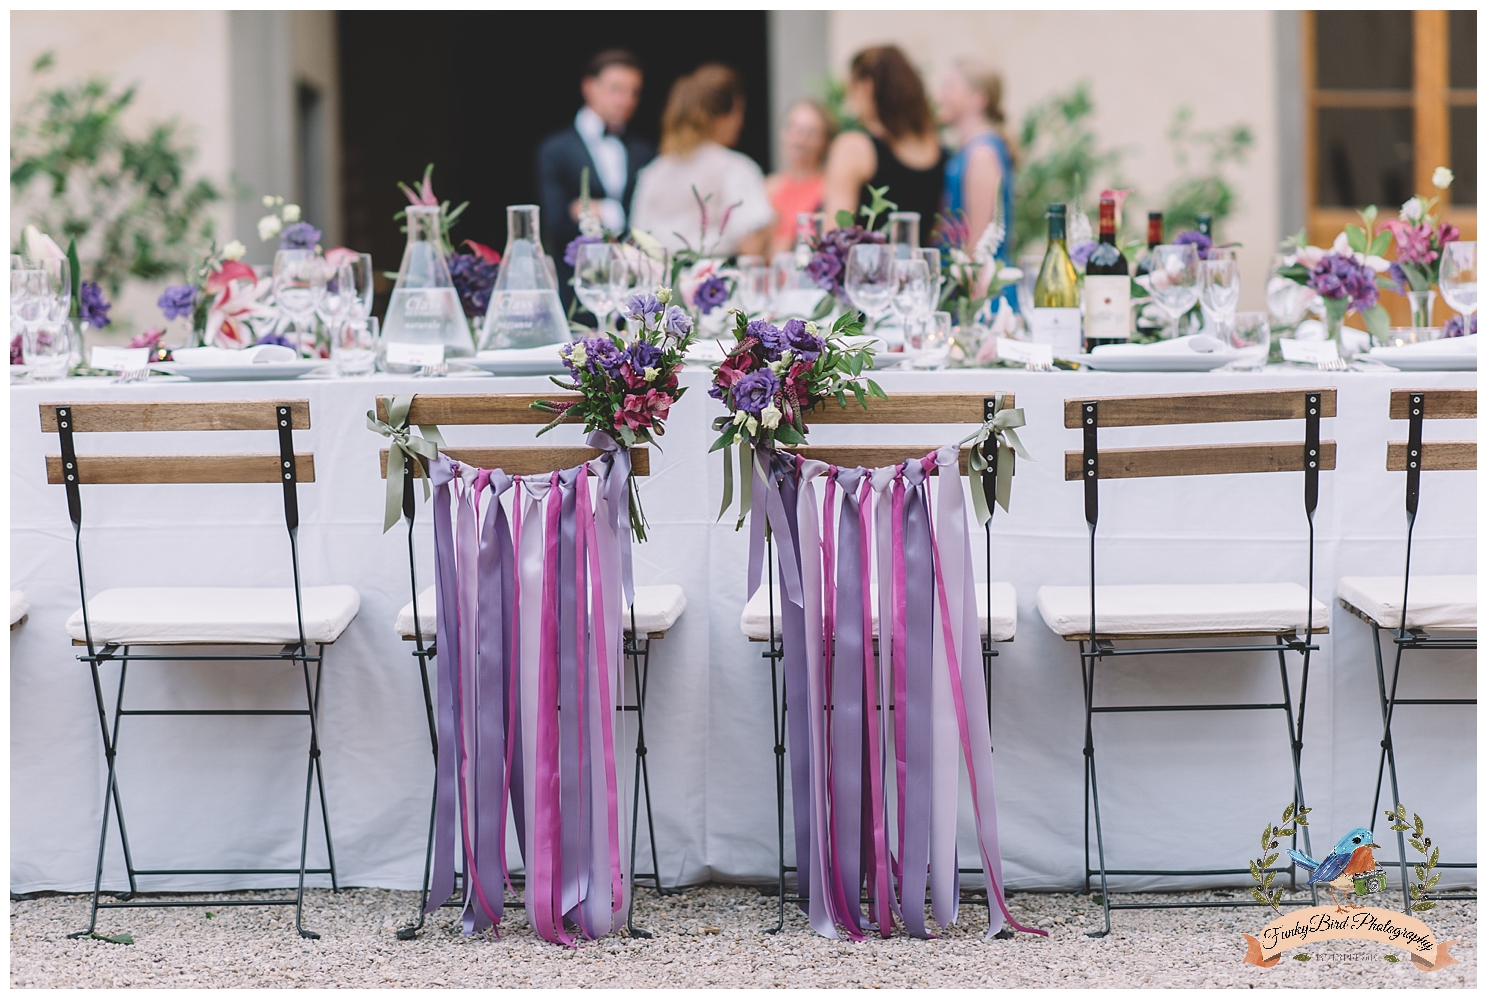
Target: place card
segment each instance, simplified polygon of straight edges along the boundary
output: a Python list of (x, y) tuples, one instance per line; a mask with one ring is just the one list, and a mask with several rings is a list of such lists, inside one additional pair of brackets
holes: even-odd
[(396, 364), (413, 365), (422, 367), (440, 365), (444, 360), (444, 345), (397, 342), (386, 343), (385, 359), (387, 363)]
[(95, 369), (105, 371), (139, 371), (147, 368), (149, 360), (150, 348), (130, 348), (103, 346), (95, 346), (91, 348), (90, 366)]
[(1020, 362), (1031, 368), (1050, 369), (1053, 363), (1053, 346), (1048, 343), (1035, 343), (999, 337), (996, 339), (997, 359)]
[(1338, 354), (1336, 341), (1330, 339), (1318, 340), (1298, 340), (1290, 338), (1281, 338), (1280, 342), (1283, 360), (1300, 363), (1318, 365), (1338, 363), (1340, 359)]

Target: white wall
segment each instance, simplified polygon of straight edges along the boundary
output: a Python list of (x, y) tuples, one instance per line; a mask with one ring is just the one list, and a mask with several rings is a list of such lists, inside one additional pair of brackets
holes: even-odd
[[(933, 86), (936, 73), (956, 58), (972, 57), (1000, 68), (1004, 83), (1004, 106), (1010, 125), (1018, 124), (1029, 107), (1088, 78), (1095, 103), (1094, 127), (1103, 147), (1123, 149), (1121, 172), (1153, 204), (1179, 174), (1166, 133), (1176, 107), (1192, 107), (1194, 130), (1215, 129), (1241, 122), (1250, 126), (1256, 141), (1245, 166), (1229, 173), (1240, 202), (1219, 234), (1227, 241), (1241, 241), (1242, 308), (1263, 308), (1262, 286), (1271, 255), (1279, 239), (1280, 191), (1276, 79), (1276, 40), (1272, 12), (1107, 12), (835, 11), (830, 14), (829, 43), (831, 72), (844, 76), (853, 53), (866, 45), (896, 43), (905, 50)], [(1139, 232), (1140, 226), (1127, 215), (1127, 230)]]

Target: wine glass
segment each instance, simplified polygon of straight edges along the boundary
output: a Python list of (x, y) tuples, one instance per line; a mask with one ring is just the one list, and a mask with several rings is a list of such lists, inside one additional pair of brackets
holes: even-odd
[(1442, 297), (1448, 306), (1463, 316), (1471, 316), (1476, 311), (1476, 241), (1457, 241), (1442, 245), (1439, 278), (1438, 283)]
[(895, 252), (892, 246), (881, 244), (856, 244), (849, 249), (844, 285), (851, 303), (866, 314), (870, 321), (877, 322), (889, 312), (896, 288), (893, 267)]
[(1263, 369), (1268, 361), (1271, 336), (1268, 312), (1235, 312), (1231, 317), (1220, 320), (1215, 325), (1215, 331), (1228, 353), (1234, 356), (1234, 360), (1225, 366), (1225, 370), (1246, 371)]
[(363, 319), (370, 316), (374, 305), (375, 287), (375, 277), (371, 255), (367, 253), (358, 253), (355, 258), (348, 259), (344, 264), (351, 269), (352, 293), (350, 316), (355, 319)]
[(1200, 298), (1207, 326), (1215, 326), (1220, 322), (1229, 320), (1236, 312), (1240, 291), (1240, 278), (1238, 262), (1232, 258), (1210, 259), (1200, 261)]
[(940, 302), (943, 289), (944, 279), (941, 262), (941, 250), (935, 246), (916, 249), (914, 256), (925, 261), (927, 265), (934, 294), (934, 301), (937, 306)]
[(348, 261), (336, 266), (324, 261), (325, 293), (317, 307), (317, 313), (326, 325), (331, 342), (335, 342), (343, 328), (352, 317), (357, 303), (357, 289), (353, 265)]
[(934, 308), (934, 285), (931, 279), (927, 263), (921, 258), (896, 259), (893, 270), (894, 284), (892, 308), (903, 320), (906, 344), (919, 348), (917, 341), (918, 327)]
[(574, 289), (583, 306), (597, 318), (599, 332), (607, 330), (609, 318), (619, 306), (629, 286), (629, 271), (612, 243), (589, 243), (579, 246), (574, 271)]
[(769, 311), (774, 299), (774, 280), (771, 268), (761, 264), (743, 269), (739, 287), (740, 300), (746, 314), (753, 316), (764, 314)]
[(953, 322), (951, 314), (945, 311), (935, 311), (930, 314), (928, 321), (924, 324), (923, 333), (918, 346), (920, 353), (912, 360), (912, 367), (917, 369), (940, 370), (946, 366), (951, 348)]
[(1319, 296), (1313, 289), (1279, 273), (1286, 265), (1284, 255), (1276, 254), (1273, 258), (1265, 289), (1267, 308), (1277, 327), (1284, 329), (1294, 329), (1305, 316), (1309, 308)]
[(59, 322), (38, 322), (27, 326), (22, 333), (22, 356), (30, 380), (39, 382), (56, 380), (65, 377), (71, 362), (72, 340), (72, 329), (70, 321), (64, 319)]
[(43, 271), (26, 266), (11, 270), (11, 307), (12, 325), (27, 328), (45, 319), (49, 311), (46, 295), (46, 285)]
[(379, 322), (376, 316), (357, 317), (353, 314), (336, 328), (331, 337), (331, 360), (338, 375), (345, 376), (357, 376), (371, 373), (376, 363), (379, 333)]
[[(312, 249), (280, 249), (275, 255), (272, 284), (276, 303), (287, 322), (286, 329), (295, 330), (303, 325), (308, 328), (326, 293), (326, 268), (323, 261)], [(298, 342), (304, 342), (305, 338), (301, 335)], [(313, 338), (313, 328), (308, 331)]]
[(1176, 333), (1176, 324), (1199, 300), (1199, 257), (1193, 244), (1162, 244), (1152, 249), (1148, 276), (1150, 292), (1154, 301), (1170, 319)]

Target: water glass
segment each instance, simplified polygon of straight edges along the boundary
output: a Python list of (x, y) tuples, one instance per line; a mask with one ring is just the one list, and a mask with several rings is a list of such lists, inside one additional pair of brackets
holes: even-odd
[(1207, 325), (1212, 326), (1231, 317), (1237, 308), (1240, 291), (1240, 277), (1237, 259), (1205, 259), (1199, 262), (1200, 284), (1200, 298)]
[(281, 313), (288, 321), (289, 328), (309, 326), (326, 293), (326, 268), (322, 259), (311, 249), (282, 249), (277, 251), (273, 268), (273, 289), (276, 303)]
[(1476, 309), (1476, 241), (1456, 241), (1447, 244), (1441, 248), (1440, 272), (1438, 284), (1444, 301), (1454, 310), (1464, 316), (1473, 315)]
[(1227, 352), (1234, 356), (1234, 360), (1226, 366), (1226, 370), (1245, 371), (1262, 370), (1268, 362), (1271, 337), (1269, 314), (1265, 312), (1236, 312), (1229, 318), (1219, 320), (1215, 325), (1216, 337), (1222, 341)]
[(950, 313), (945, 311), (936, 311), (931, 313), (916, 346), (920, 353), (911, 361), (912, 368), (930, 370), (941, 370), (947, 365), (952, 344), (953, 319)]
[(1278, 327), (1290, 329), (1298, 325), (1306, 315), (1309, 307), (1320, 298), (1314, 290), (1278, 273), (1285, 265), (1284, 256), (1275, 254), (1265, 288), (1267, 309)]
[(72, 330), (70, 321), (63, 320), (59, 322), (42, 322), (27, 326), (22, 335), (22, 355), (31, 381), (50, 381), (65, 377), (70, 366), (72, 345)]
[(42, 298), (41, 310), (47, 322), (59, 322), (68, 318), (71, 308), (72, 293), (70, 263), (66, 258), (44, 258), (32, 265), (41, 272), (40, 291)]
[(574, 272), (574, 288), (577, 296), (586, 309), (597, 318), (599, 331), (607, 330), (609, 318), (619, 306), (630, 285), (629, 270), (612, 243), (590, 243), (579, 246)]
[(345, 265), (351, 268), (353, 293), (351, 316), (355, 318), (365, 318), (370, 316), (374, 305), (375, 285), (375, 277), (371, 255), (367, 253), (360, 253), (353, 259), (348, 259)]
[(917, 327), (934, 309), (934, 287), (926, 262), (922, 259), (896, 259), (894, 266), (894, 292), (892, 300), (893, 311), (903, 319), (906, 342), (912, 343)]
[(1199, 257), (1193, 244), (1163, 244), (1153, 248), (1150, 260), (1149, 280), (1152, 297), (1174, 325), (1199, 301)]
[(24, 266), (24, 268), (11, 270), (11, 314), (13, 327), (29, 326), (45, 320), (49, 312), (44, 271)]
[(375, 367), (378, 350), (379, 322), (376, 316), (360, 318), (353, 316), (338, 327), (332, 335), (331, 344), (331, 358), (336, 373), (341, 376), (359, 376), (371, 373)]
[(740, 301), (745, 312), (751, 317), (769, 313), (774, 297), (774, 280), (771, 268), (758, 263), (743, 270), (739, 285)]
[(896, 256), (909, 257), (920, 245), (920, 225), (921, 217), (919, 213), (906, 211), (895, 211), (888, 214), (885, 229), (889, 246), (897, 247)]
[(936, 246), (916, 249), (914, 256), (925, 261), (928, 268), (936, 305), (940, 302), (944, 281), (941, 262), (941, 251)]
[(882, 244), (856, 244), (849, 249), (844, 284), (849, 298), (853, 305), (864, 312), (871, 321), (879, 319), (889, 312), (896, 289), (893, 264), (895, 259), (893, 247)]

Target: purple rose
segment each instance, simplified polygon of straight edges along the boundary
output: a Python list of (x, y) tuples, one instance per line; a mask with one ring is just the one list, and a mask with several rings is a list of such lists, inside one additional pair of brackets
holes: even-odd
[(82, 282), (79, 291), (79, 318), (94, 328), (102, 328), (110, 325), (111, 321), (108, 314), (112, 304), (105, 298), (100, 286), (94, 282)]
[(782, 329), (788, 348), (800, 359), (809, 362), (814, 362), (824, 349), (824, 342), (820, 337), (807, 332), (805, 322), (799, 319), (791, 319), (786, 322)]
[(487, 310), (492, 290), (499, 271), (499, 264), (485, 262), (478, 255), (471, 253), (454, 253), (447, 259), (452, 280), (466, 316), (472, 317), (483, 315)]
[(655, 295), (643, 293), (632, 297), (626, 305), (624, 310), (626, 317), (643, 323), (648, 315), (658, 315), (664, 313), (665, 307)]
[(564, 250), (563, 261), (570, 267), (575, 267), (580, 249), (583, 245), (603, 242), (602, 237), (596, 236), (580, 235), (569, 242)]
[(196, 298), (197, 290), (193, 285), (182, 285), (168, 286), (157, 301), (157, 305), (168, 320), (190, 316), (194, 309)]
[(298, 222), (283, 229), (280, 235), (280, 249), (312, 249), (317, 246), (321, 238), (321, 232), (309, 223), (305, 222)]
[(1460, 315), (1453, 315), (1444, 325), (1442, 333), (1443, 338), (1449, 338), (1465, 336), (1474, 336), (1477, 332), (1477, 319), (1475, 313), (1468, 317), (1464, 317)]
[(1175, 245), (1193, 244), (1196, 248), (1200, 259), (1207, 259), (1207, 252), (1212, 246), (1212, 240), (1206, 235), (1195, 230), (1188, 230), (1179, 234), (1173, 241)]
[(1097, 246), (1097, 241), (1088, 240), (1077, 244), (1068, 252), (1072, 261), (1076, 266), (1084, 267)]
[(693, 327), (692, 319), (682, 310), (675, 305), (667, 307), (663, 318), (660, 323), (660, 327), (664, 332), (679, 339), (691, 334)]
[(724, 304), (729, 298), (729, 290), (727, 282), (721, 277), (714, 275), (701, 282), (694, 293), (693, 297), (694, 303), (703, 315), (709, 314), (712, 310)]
[(780, 388), (780, 383), (774, 372), (766, 367), (742, 376), (733, 386), (731, 392), (735, 408), (757, 417), (764, 408), (772, 404)]

